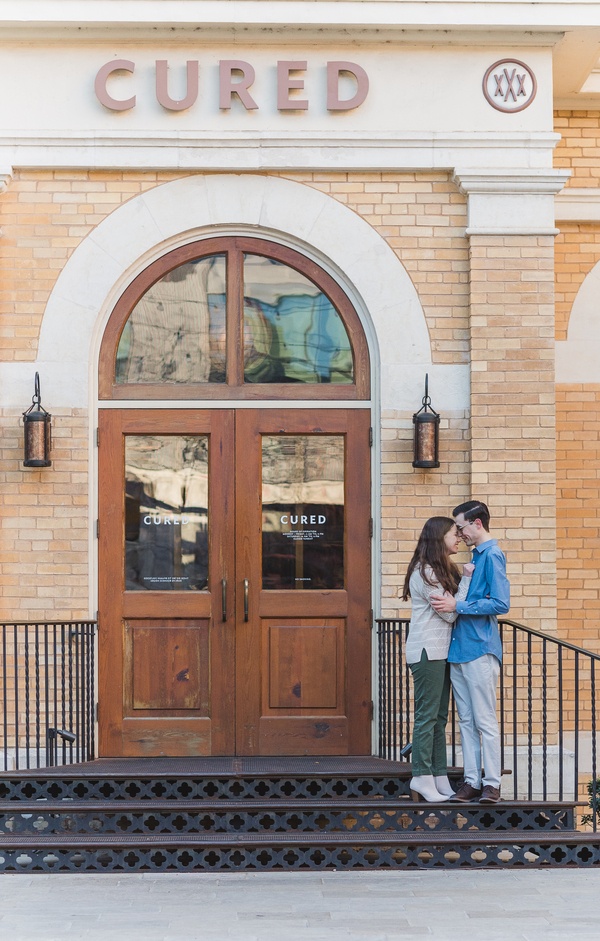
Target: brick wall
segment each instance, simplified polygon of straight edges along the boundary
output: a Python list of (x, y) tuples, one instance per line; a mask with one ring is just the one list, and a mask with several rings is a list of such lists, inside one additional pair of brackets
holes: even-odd
[[(419, 408), (423, 390), (416, 387), (410, 410), (387, 410), (382, 417), (382, 524), (383, 614), (391, 615), (407, 609), (398, 598), (406, 567), (425, 518), (446, 512), (473, 493), (489, 503), (496, 519), (495, 531), (507, 551), (515, 596), (513, 615), (547, 627), (552, 620), (546, 597), (552, 588), (554, 504), (551, 354), (552, 268), (550, 240), (486, 240), (470, 243), (465, 236), (466, 202), (446, 173), (344, 173), (280, 174), (328, 193), (370, 222), (397, 254), (416, 287), (424, 309), (435, 363), (468, 363), (471, 352), (476, 365), (473, 390), (474, 430), (472, 445), (468, 409), (454, 413), (444, 406), (444, 389), (429, 386), (434, 406), (442, 413), (440, 469), (420, 472), (412, 468), (412, 413)], [(46, 616), (77, 617), (87, 615), (87, 452), (88, 432), (86, 414), (56, 415), (54, 424), (57, 437), (53, 472), (26, 472), (20, 465), (20, 432), (16, 434), (16, 415), (3, 415), (0, 433), (15, 446), (1, 451), (0, 482), (11, 482), (10, 503), (2, 503), (4, 526), (0, 547), (8, 566), (2, 573), (10, 580), (19, 571), (28, 575), (27, 591), (17, 597), (17, 585), (4, 583), (0, 606), (4, 619)], [(3, 360), (34, 361), (41, 318), (54, 282), (72, 251), (95, 226), (124, 201), (178, 174), (68, 172), (18, 173), (0, 200), (0, 331)], [(48, 561), (48, 545), (62, 552)], [(42, 526), (42, 517), (53, 519), (53, 527)], [(39, 555), (31, 557), (33, 535)], [(398, 330), (402, 330), (402, 310), (398, 309)]]
[[(328, 193), (364, 217), (387, 241), (406, 269), (416, 288), (425, 313), (435, 363), (469, 363), (469, 245), (464, 233), (466, 222), (466, 201), (446, 174), (414, 173), (372, 175), (324, 174), (301, 178)], [(423, 388), (415, 388), (414, 408), (410, 411), (386, 410), (382, 415), (381, 519), (382, 539), (382, 615), (390, 617), (406, 614), (410, 607), (399, 599), (406, 570), (423, 523), (432, 515), (448, 515), (453, 507), (469, 496), (469, 410), (450, 412), (444, 405), (444, 389), (429, 385), (433, 405), (442, 415), (440, 430), (440, 469), (418, 471), (412, 467), (412, 415), (421, 405)], [(402, 311), (398, 309), (398, 329), (402, 330)], [(463, 551), (459, 561), (467, 561), (468, 555)]]
[[(55, 439), (52, 472), (29, 471), (21, 467), (21, 434), (17, 414), (0, 416), (4, 447), (0, 455), (0, 481), (11, 481), (2, 509), (5, 526), (0, 537), (0, 561), (5, 560), (0, 606), (4, 620), (50, 617), (80, 617), (88, 614), (88, 565), (87, 420), (85, 414), (69, 416), (53, 411)], [(74, 248), (102, 219), (129, 198), (178, 175), (171, 173), (62, 172), (17, 173), (0, 202), (0, 313), (1, 359), (34, 362), (43, 311), (55, 281)], [(446, 174), (316, 174), (284, 175), (329, 193), (371, 223), (396, 251), (419, 292), (430, 332), (435, 363), (468, 362), (468, 243), (464, 235), (466, 203)], [(468, 412), (452, 414), (443, 408), (443, 390), (431, 388), (432, 399), (442, 412), (442, 467), (429, 473), (412, 469), (412, 413), (419, 408), (423, 390), (415, 388), (414, 408), (407, 412), (389, 411), (382, 418), (383, 569), (385, 614), (399, 610), (398, 592), (419, 531), (427, 516), (445, 513), (468, 495)], [(398, 328), (402, 330), (402, 310), (398, 311)], [(18, 572), (27, 577), (18, 588)]]
[(556, 148), (554, 164), (557, 168), (572, 170), (572, 175), (567, 186), (578, 187), (600, 187), (600, 111), (564, 111), (560, 110), (555, 112), (554, 123), (555, 131), (562, 136)]
[[(600, 365), (598, 385), (573, 384), (557, 386), (557, 604), (560, 637), (600, 653)], [(560, 232), (556, 239), (556, 339), (565, 341), (573, 302), (585, 278), (600, 259), (600, 224), (560, 223)], [(555, 117), (555, 129), (563, 136), (556, 149), (555, 165), (573, 171), (567, 187), (584, 188), (600, 188), (600, 111), (580, 112), (558, 111)]]
[(471, 238), (471, 406), (472, 443), (471, 488), (474, 494), (487, 494), (494, 521), (493, 530), (507, 553), (511, 583), (511, 617), (539, 629), (555, 631), (555, 481), (553, 245), (552, 237), (498, 237), (476, 236)]
[(0, 198), (0, 218), (2, 233), (0, 240), (0, 361), (34, 361), (42, 316), (55, 281), (73, 251), (93, 228), (122, 203), (159, 183), (173, 178), (174, 174), (147, 173), (141, 174), (83, 171), (19, 171)]
[(555, 240), (556, 317), (556, 340), (566, 340), (568, 325), (574, 299), (586, 276), (600, 259), (600, 226), (596, 224), (565, 223), (560, 222), (560, 231)]
[(0, 620), (59, 620), (87, 616), (89, 593), (88, 548), (88, 416), (81, 410), (57, 410), (52, 410), (53, 428), (52, 468), (46, 469), (30, 469), (22, 467), (23, 451), (21, 413), (7, 410), (0, 412), (0, 517)]
[(565, 385), (557, 387), (557, 535), (559, 550), (558, 567), (558, 594), (557, 601), (561, 638), (600, 653), (600, 490), (599, 483), (600, 457), (600, 383), (596, 385)]

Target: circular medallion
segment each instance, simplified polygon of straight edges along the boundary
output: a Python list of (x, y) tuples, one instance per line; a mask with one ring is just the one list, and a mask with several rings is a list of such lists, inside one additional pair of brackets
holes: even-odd
[(506, 113), (510, 113), (522, 111), (530, 105), (535, 97), (537, 89), (537, 82), (533, 71), (522, 61), (514, 59), (502, 59), (491, 65), (487, 70), (483, 79), (483, 92), (488, 102), (493, 108)]

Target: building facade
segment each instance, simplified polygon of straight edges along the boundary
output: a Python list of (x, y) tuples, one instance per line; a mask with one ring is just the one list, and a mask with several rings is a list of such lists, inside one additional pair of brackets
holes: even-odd
[[(600, 4), (590, 3), (246, 2), (95, 3), (0, 4), (0, 69), (8, 95), (0, 137), (0, 314), (1, 450), (0, 603), (4, 622), (98, 617), (101, 754), (365, 754), (371, 750), (371, 617), (405, 613), (398, 593), (422, 522), (475, 495), (490, 504), (493, 530), (508, 554), (513, 619), (598, 651), (600, 509), (598, 423), (600, 318), (596, 302), (600, 271)], [(51, 467), (24, 468), (22, 413), (30, 404), (36, 372), (53, 433)], [(421, 407), (426, 377), (433, 406), (440, 414), (439, 468), (413, 468), (413, 415)]]

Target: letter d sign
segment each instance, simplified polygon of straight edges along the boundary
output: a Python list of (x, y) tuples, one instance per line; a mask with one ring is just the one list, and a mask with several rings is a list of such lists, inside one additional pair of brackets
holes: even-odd
[[(369, 90), (369, 80), (366, 71), (358, 64), (346, 61), (329, 61), (327, 65), (327, 110), (332, 111), (342, 111), (349, 110), (359, 107), (365, 100)], [(340, 77), (342, 73), (349, 73), (356, 80), (356, 92), (350, 99), (341, 100), (339, 96)]]

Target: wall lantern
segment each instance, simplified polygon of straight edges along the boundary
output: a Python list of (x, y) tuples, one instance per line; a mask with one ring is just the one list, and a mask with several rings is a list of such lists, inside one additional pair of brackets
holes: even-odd
[(440, 466), (439, 457), (439, 433), (440, 415), (431, 408), (431, 401), (428, 394), (428, 376), (426, 373), (425, 382), (425, 394), (422, 400), (422, 408), (413, 415), (414, 432), (413, 453), (413, 461), (412, 466), (416, 468), (436, 468)]
[(23, 465), (27, 467), (48, 467), (53, 462), (49, 459), (51, 444), (51, 415), (42, 407), (39, 380), (39, 375), (36, 371), (35, 380), (34, 395), (32, 399), (32, 404), (27, 411), (23, 413), (24, 435), (24, 456)]

